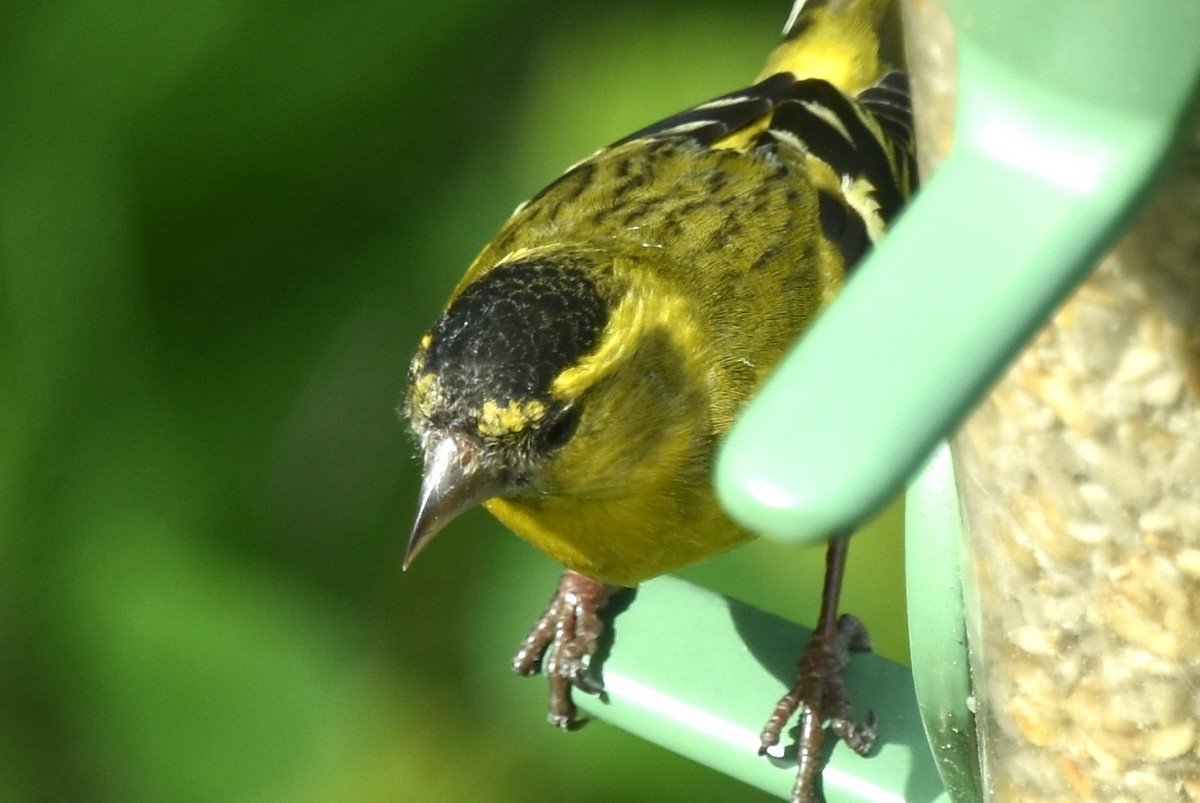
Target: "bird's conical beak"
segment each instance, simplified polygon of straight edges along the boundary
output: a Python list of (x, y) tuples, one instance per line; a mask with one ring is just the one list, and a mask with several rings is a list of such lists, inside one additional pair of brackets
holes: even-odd
[(505, 486), (503, 468), (488, 465), (480, 447), (458, 433), (449, 433), (430, 443), (425, 455), (424, 471), (418, 510), (403, 562), (403, 569), (407, 569), (420, 551), (457, 515), (482, 501), (500, 494)]

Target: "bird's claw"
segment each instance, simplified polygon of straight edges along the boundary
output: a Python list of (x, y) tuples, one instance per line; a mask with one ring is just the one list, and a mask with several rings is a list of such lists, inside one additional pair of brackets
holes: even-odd
[(849, 696), (840, 673), (848, 666), (850, 651), (870, 651), (871, 643), (864, 625), (854, 616), (846, 614), (839, 618), (835, 627), (817, 631), (806, 648), (799, 663), (796, 683), (779, 701), (761, 733), (760, 756), (779, 744), (783, 730), (796, 712), (801, 710), (797, 762), (797, 778), (792, 797), (793, 803), (809, 803), (816, 800), (826, 720), (835, 734), (860, 755), (866, 756), (874, 745), (877, 733), (876, 718), (870, 713), (866, 724), (855, 723)]
[(532, 676), (541, 671), (546, 674), (549, 684), (549, 722), (564, 730), (574, 730), (587, 722), (586, 718), (579, 719), (571, 695), (572, 688), (594, 695), (603, 694), (603, 684), (590, 674), (591, 659), (598, 649), (606, 625), (598, 614), (616, 589), (610, 586), (572, 571), (565, 571), (547, 609), (523, 642), (513, 661), (513, 670), (524, 676)]

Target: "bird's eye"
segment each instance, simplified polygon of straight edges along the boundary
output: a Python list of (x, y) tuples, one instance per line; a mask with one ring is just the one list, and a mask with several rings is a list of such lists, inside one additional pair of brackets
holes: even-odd
[(558, 448), (564, 445), (573, 435), (579, 422), (581, 408), (576, 406), (567, 409), (561, 414), (543, 430), (543, 442), (550, 448)]

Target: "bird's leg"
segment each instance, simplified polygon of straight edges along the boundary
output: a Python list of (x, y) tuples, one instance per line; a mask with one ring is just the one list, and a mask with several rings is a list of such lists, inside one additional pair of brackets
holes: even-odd
[(549, 722), (565, 730), (572, 730), (587, 722), (576, 718), (576, 708), (571, 698), (572, 686), (588, 694), (602, 694), (602, 685), (589, 674), (590, 660), (597, 650), (606, 625), (598, 614), (619, 587), (608, 585), (573, 571), (564, 572), (549, 606), (524, 641), (513, 661), (513, 670), (524, 676), (533, 676), (543, 669), (549, 681)]
[(874, 744), (877, 732), (875, 716), (870, 714), (866, 725), (855, 723), (850, 700), (840, 673), (848, 666), (850, 651), (870, 651), (871, 645), (866, 629), (858, 619), (848, 614), (838, 617), (837, 611), (850, 534), (844, 534), (831, 541), (827, 551), (825, 579), (819, 619), (816, 629), (799, 662), (796, 683), (779, 701), (761, 733), (760, 756), (779, 743), (783, 730), (794, 714), (801, 709), (798, 743), (797, 778), (793, 791), (792, 803), (809, 803), (816, 799), (824, 734), (824, 722), (828, 721), (833, 732), (860, 755), (867, 755)]

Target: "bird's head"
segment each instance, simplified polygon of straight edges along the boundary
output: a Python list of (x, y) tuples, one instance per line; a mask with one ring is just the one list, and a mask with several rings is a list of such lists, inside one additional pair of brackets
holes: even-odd
[(593, 498), (617, 497), (655, 452), (655, 445), (677, 428), (669, 422), (648, 426), (659, 412), (679, 409), (685, 396), (698, 394), (684, 375), (684, 360), (673, 352), (680, 315), (619, 268), (620, 262), (600, 252), (585, 252), (569, 257), (511, 259), (465, 282), (423, 340), (411, 365), (409, 390), (402, 405), (425, 460), (419, 506), (404, 562), (406, 568), (425, 545), (456, 515), (492, 497), (538, 499), (571, 494)]
[(406, 568), (422, 548), (458, 514), (489, 498), (544, 491), (546, 468), (574, 434), (581, 419), (585, 393), (555, 393), (555, 378), (595, 349), (609, 317), (609, 306), (587, 265), (568, 264), (558, 259), (514, 261), (498, 266), (460, 287), (449, 305), (423, 339), (411, 365), (405, 410), (425, 461), (419, 505), (404, 562)]

